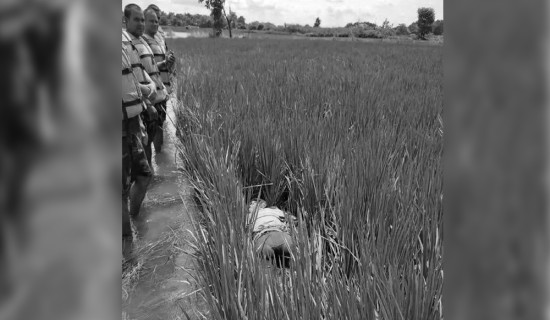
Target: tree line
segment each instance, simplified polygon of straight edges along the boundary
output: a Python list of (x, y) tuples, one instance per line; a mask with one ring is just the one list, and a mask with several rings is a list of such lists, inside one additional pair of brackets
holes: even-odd
[[(310, 25), (286, 24), (281, 27), (269, 22), (261, 22), (255, 21), (248, 24), (244, 16), (240, 16), (229, 8), (226, 12), (225, 7), (225, 1), (219, 0), (197, 0), (206, 6), (211, 11), (210, 15), (184, 13), (184, 14), (171, 12), (167, 13), (162, 11), (158, 22), (163, 26), (190, 26), (202, 28), (213, 28), (215, 36), (221, 35), (221, 30), (229, 28), (230, 34), (232, 29), (253, 30), (269, 30), (306, 33), (311, 28)], [(408, 25), (402, 23), (394, 26), (386, 19), (380, 26), (375, 23), (369, 22), (356, 22), (346, 24), (344, 28), (350, 29), (355, 28), (360, 28), (366, 31), (376, 31), (381, 34), (402, 35), (416, 34), (421, 39), (425, 39), (427, 34), (442, 35), (443, 33), (444, 20), (435, 20), (435, 14), (433, 8), (419, 8), (417, 11), (418, 16), (417, 20)], [(318, 16), (313, 23), (313, 28), (321, 28), (321, 20)]]

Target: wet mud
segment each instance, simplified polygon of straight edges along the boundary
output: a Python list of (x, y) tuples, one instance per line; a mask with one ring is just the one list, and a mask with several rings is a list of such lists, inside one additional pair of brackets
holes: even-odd
[(199, 294), (201, 290), (196, 280), (196, 271), (189, 242), (192, 238), (191, 216), (195, 210), (189, 195), (190, 189), (178, 168), (175, 142), (175, 128), (171, 120), (175, 121), (172, 104), (168, 104), (168, 115), (164, 127), (164, 145), (160, 153), (153, 155), (154, 177), (150, 185), (139, 216), (134, 223), (138, 236), (130, 253), (126, 253), (126, 260), (123, 264), (122, 308), (123, 312), (123, 319), (146, 319), (150, 320), (161, 319), (187, 319), (185, 312), (193, 319), (198, 319), (204, 304)]

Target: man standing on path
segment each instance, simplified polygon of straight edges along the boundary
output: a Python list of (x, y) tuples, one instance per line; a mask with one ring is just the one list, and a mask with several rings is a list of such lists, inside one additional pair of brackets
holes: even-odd
[[(144, 126), (141, 118), (147, 109), (148, 117), (152, 117), (156, 115), (154, 107), (145, 104), (145, 101), (153, 99), (156, 95), (157, 85), (145, 71), (138, 52), (127, 33), (122, 31), (122, 76), (123, 146), (123, 173), (122, 177), (123, 189), (123, 204), (122, 208), (123, 220), (123, 236), (131, 237), (132, 233), (130, 222), (130, 217), (134, 218), (138, 216), (152, 176), (150, 164), (147, 159), (143, 145), (147, 143)], [(141, 9), (136, 4), (129, 4), (124, 11), (125, 21), (127, 29), (132, 30), (144, 28), (143, 20), (140, 16)], [(130, 203), (130, 208), (128, 212), (128, 199)]]
[[(158, 17), (153, 9), (147, 9), (145, 12), (145, 32), (143, 36), (153, 52), (155, 61), (159, 71), (162, 81), (168, 92), (171, 92), (170, 74), (169, 67), (175, 63), (175, 57), (170, 53), (167, 54), (163, 38), (159, 34), (158, 30), (159, 28)], [(159, 103), (155, 106), (159, 116), (158, 126), (154, 137), (149, 137), (153, 142), (156, 153), (160, 152), (163, 142), (163, 127), (166, 117), (167, 102), (170, 97), (167, 95), (165, 100)]]
[[(145, 26), (145, 20), (144, 15), (140, 7), (134, 4), (130, 4), (126, 6), (124, 11), (125, 17), (126, 30), (129, 36), (132, 46), (136, 49), (139, 54), (140, 60), (145, 70), (156, 85), (156, 92), (146, 101), (149, 106), (154, 106), (164, 101), (167, 96), (167, 91), (160, 77), (160, 73), (154, 58), (153, 52), (143, 37)], [(145, 146), (145, 151), (150, 165), (152, 164), (151, 159), (151, 148), (152, 140), (155, 136), (158, 126), (158, 119), (157, 105), (154, 112), (144, 114), (144, 118), (147, 130), (147, 134), (149, 138)]]
[[(150, 93), (154, 90), (150, 86), (140, 85), (133, 71), (131, 62), (123, 45), (122, 50), (122, 113), (123, 117), (122, 128), (122, 145), (123, 155), (122, 162), (123, 166), (122, 179), (122, 185), (123, 189), (122, 198), (122, 215), (123, 237), (131, 239), (132, 233), (130, 221), (130, 215), (135, 216), (139, 215), (139, 210), (145, 193), (151, 177), (151, 171), (142, 144), (142, 138), (141, 134), (143, 126), (140, 115), (146, 109), (141, 92)], [(131, 202), (133, 211), (128, 212), (128, 200), (130, 193), (132, 196)], [(135, 182), (133, 186), (131, 182)], [(135, 205), (139, 202), (139, 206)]]

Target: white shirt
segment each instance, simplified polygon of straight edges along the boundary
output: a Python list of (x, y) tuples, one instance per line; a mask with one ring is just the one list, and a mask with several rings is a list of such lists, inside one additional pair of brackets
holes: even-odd
[[(285, 217), (285, 213), (281, 210), (276, 208), (263, 208), (258, 210), (254, 224), (253, 232), (258, 232), (264, 229), (269, 228), (281, 228), (285, 226), (285, 222), (284, 221)], [(248, 220), (251, 222), (254, 212), (250, 212), (248, 218)]]

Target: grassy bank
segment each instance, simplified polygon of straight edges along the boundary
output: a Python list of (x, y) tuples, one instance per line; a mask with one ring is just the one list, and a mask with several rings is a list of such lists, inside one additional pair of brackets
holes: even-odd
[[(441, 257), (442, 172), (440, 163), (442, 152), (442, 47), (434, 46), (350, 42), (266, 40), (186, 39), (170, 43), (180, 55), (178, 96), (181, 103), (177, 119), (183, 160), (189, 177), (202, 201), (203, 212), (197, 220), (195, 235), (202, 280), (206, 288), (203, 292), (213, 319), (374, 319), (375, 310), (381, 319), (438, 319), (442, 280)], [(296, 261), (289, 271), (266, 269), (252, 253), (249, 230), (246, 225), (246, 204), (255, 196), (297, 215), (299, 223), (293, 233), (298, 244), (293, 252)]]

